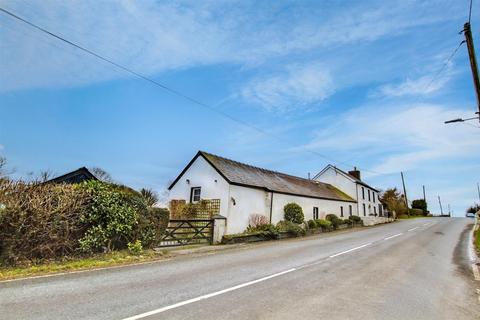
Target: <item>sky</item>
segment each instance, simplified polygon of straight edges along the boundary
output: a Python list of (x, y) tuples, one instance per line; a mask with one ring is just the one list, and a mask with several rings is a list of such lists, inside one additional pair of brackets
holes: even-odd
[[(424, 184), (430, 211), (440, 212), (437, 196), (441, 196), (444, 212), (450, 204), (453, 214), (462, 215), (467, 207), (478, 200), (480, 129), (478, 122), (444, 124), (445, 120), (462, 117), (473, 117), (477, 110), (466, 46), (462, 45), (452, 59), (448, 60), (463, 38), (459, 32), (468, 18), (468, 2), (452, 0), (416, 1), (409, 0), (319, 1), (105, 1), (0, 0), (0, 7), (195, 100), (202, 103), (197, 104), (130, 74), (0, 12), (0, 156), (6, 157), (14, 178), (32, 179), (45, 169), (59, 175), (83, 166), (104, 168), (118, 182), (137, 188), (152, 188), (164, 196), (168, 186), (199, 149), (257, 166), (304, 177), (318, 173), (329, 163), (345, 170), (360, 168), (363, 180), (379, 189), (401, 186), (400, 172), (404, 172), (409, 200), (421, 198)], [(480, 48), (480, 11), (474, 4), (472, 18), (474, 40)]]

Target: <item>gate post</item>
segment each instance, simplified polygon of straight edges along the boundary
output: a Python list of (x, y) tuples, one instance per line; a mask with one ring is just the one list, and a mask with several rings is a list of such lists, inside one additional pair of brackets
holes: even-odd
[(222, 239), (225, 234), (226, 228), (226, 217), (219, 215), (214, 215), (212, 218), (213, 221), (212, 244), (216, 244), (220, 243)]

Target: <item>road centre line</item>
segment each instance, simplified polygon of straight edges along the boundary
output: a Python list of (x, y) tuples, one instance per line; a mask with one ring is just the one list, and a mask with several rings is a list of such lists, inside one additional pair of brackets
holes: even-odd
[(157, 309), (147, 312), (123, 319), (124, 320), (135, 320), (144, 318), (153, 315), (157, 314), (189, 304), (216, 296), (242, 288), (261, 282), (298, 270), (295, 268), (290, 269), (277, 273), (258, 279), (244, 283), (225, 289), (204, 295), (194, 298), (177, 303)]
[[(325, 261), (325, 258), (316, 263), (306, 264), (308, 265), (293, 268), (258, 279), (244, 283), (228, 288), (194, 298), (183, 301), (170, 305), (147, 312), (136, 315), (122, 319), (123, 320), (137, 320), (177, 308), (196, 302), (207, 299), (226, 293), (240, 289), (261, 282), (286, 274), (294, 271), (302, 269), (305, 267), (314, 265)], [(363, 248), (372, 244), (372, 242), (366, 244), (343, 251), (330, 256), (327, 258), (332, 258), (357, 250)]]
[(336, 254), (329, 256), (329, 258), (333, 258), (350, 252), (363, 248), (372, 244), (372, 242), (365, 244), (348, 250), (340, 252)]
[(420, 227), (414, 227), (416, 228), (412, 228), (407, 231), (410, 232), (415, 230), (419, 228)]
[(394, 235), (384, 238), (384, 240), (388, 240), (399, 236), (403, 235), (403, 233), (399, 233), (399, 234)]

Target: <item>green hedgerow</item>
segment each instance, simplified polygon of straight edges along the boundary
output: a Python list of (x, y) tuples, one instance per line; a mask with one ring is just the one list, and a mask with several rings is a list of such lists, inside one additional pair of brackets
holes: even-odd
[(302, 208), (298, 204), (294, 203), (288, 203), (288, 204), (284, 206), (284, 217), (286, 221), (289, 221), (298, 224), (302, 223), (304, 220), (304, 216)]
[(277, 225), (278, 230), (281, 231), (289, 233), (295, 236), (298, 236), (305, 235), (305, 230), (299, 225), (293, 222), (289, 221), (279, 221)]

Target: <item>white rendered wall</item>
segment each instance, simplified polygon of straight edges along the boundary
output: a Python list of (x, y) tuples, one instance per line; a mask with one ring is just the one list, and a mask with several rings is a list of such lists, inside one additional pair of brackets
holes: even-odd
[(333, 167), (329, 167), (326, 171), (319, 176), (315, 178), (315, 180), (333, 185), (334, 186), (356, 200), (357, 196), (356, 191), (356, 183), (341, 173), (336, 171)]
[(304, 212), (305, 220), (313, 219), (313, 207), (319, 207), (319, 218), (325, 218), (325, 214), (336, 214), (339, 218), (341, 210), (340, 207), (343, 206), (344, 214), (343, 218), (347, 218), (349, 215), (349, 205), (352, 205), (352, 215), (357, 215), (356, 207), (356, 203), (331, 200), (319, 199), (296, 196), (274, 193), (273, 198), (272, 223), (276, 223), (284, 219), (284, 206), (289, 203), (294, 202), (301, 206)]
[[(188, 202), (190, 201), (191, 187), (201, 187), (201, 199), (220, 199), (220, 214), (228, 218), (229, 187), (229, 183), (200, 155), (169, 192), (169, 200), (177, 200), (182, 199)], [(190, 183), (186, 183), (188, 179)]]

